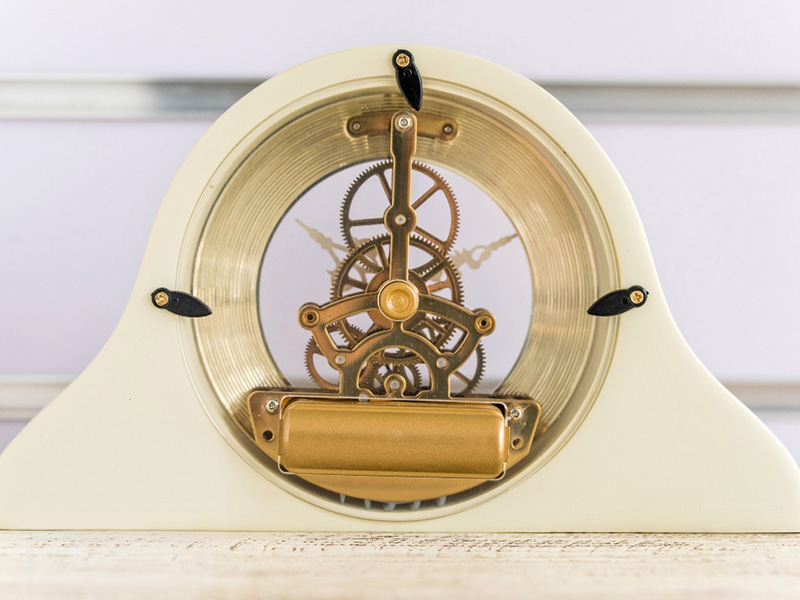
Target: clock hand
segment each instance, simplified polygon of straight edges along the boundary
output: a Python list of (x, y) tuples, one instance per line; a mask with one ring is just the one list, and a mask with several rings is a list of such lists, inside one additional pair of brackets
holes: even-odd
[(393, 56), (392, 62), (395, 68), (397, 83), (405, 99), (414, 110), (419, 111), (421, 107), (422, 97), (422, 81), (418, 70), (414, 62), (413, 56), (408, 50), (398, 49)]
[(459, 268), (465, 264), (475, 271), (492, 255), (494, 251), (505, 245), (519, 235), (515, 233), (510, 235), (503, 237), (487, 245), (478, 245), (468, 249), (462, 249), (452, 254), (451, 257), (454, 265)]

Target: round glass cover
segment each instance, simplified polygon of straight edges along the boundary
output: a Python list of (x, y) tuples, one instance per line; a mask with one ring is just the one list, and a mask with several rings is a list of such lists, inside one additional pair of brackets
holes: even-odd
[[(211, 413), (235, 433), (236, 443), (269, 478), (304, 499), (347, 514), (379, 519), (427, 518), (469, 506), (536, 472), (566, 442), (588, 411), (605, 374), (615, 333), (608, 323), (585, 314), (600, 290), (615, 287), (614, 253), (597, 201), (574, 164), (536, 123), (483, 93), (435, 80), (426, 86), (423, 110), (416, 115), (417, 134), (409, 197), (418, 219), (408, 242), (408, 278), (420, 298), (431, 294), (472, 310), (485, 309), (494, 317), (495, 331), (483, 337), (467, 361), (449, 376), (452, 399), (463, 401), (475, 397), (518, 398), (537, 402), (542, 411), (529, 451), (496, 479), (444, 479), (434, 486), (418, 477), (325, 477), (287, 473), (259, 446), (261, 431), (254, 431), (248, 399), (253, 390), (282, 390), (337, 394), (342, 372), (298, 320), (299, 308), (380, 292), (390, 279), (391, 236), (383, 217), (391, 201), (392, 166), (389, 134), (392, 115), (407, 108), (391, 80), (385, 77), (348, 82), (296, 102), (255, 130), (221, 165), (219, 186), (196, 253), (192, 293), (214, 305), (214, 318), (194, 322), (195, 340), (214, 398), (203, 398)], [(375, 354), (358, 374), (358, 387), (373, 398), (392, 396), (394, 382), (402, 382), (403, 397), (425, 396), (435, 385), (432, 365), (400, 347), (390, 346)], [(345, 350), (392, 325), (386, 314), (373, 310), (340, 319), (329, 334)], [(410, 318), (408, 327), (444, 353), (464, 334), (442, 320), (425, 315)]]

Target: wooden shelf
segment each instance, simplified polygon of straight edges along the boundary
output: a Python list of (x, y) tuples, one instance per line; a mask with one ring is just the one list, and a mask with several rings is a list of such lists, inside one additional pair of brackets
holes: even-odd
[(800, 535), (796, 534), (454, 534), (201, 533), (197, 532), (0, 532), (0, 596), (11, 599), (46, 598), (238, 598), (455, 598), (465, 600), (472, 598), (686, 598), (800, 598)]

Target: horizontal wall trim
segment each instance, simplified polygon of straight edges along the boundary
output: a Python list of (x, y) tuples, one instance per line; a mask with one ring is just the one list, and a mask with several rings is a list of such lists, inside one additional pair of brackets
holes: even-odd
[[(262, 80), (240, 79), (136, 79), (112, 77), (62, 76), (22, 76), (0, 75), (0, 120), (214, 120), (235, 102), (259, 84)], [(743, 84), (739, 83), (601, 82), (540, 82), (539, 83), (581, 118), (589, 120), (622, 119), (757, 120), (800, 121), (800, 84), (788, 83)]]
[[(24, 377), (5, 376), (0, 378), (0, 421), (11, 421), (28, 420), (34, 416), (71, 383), (72, 378), (64, 376)], [(800, 381), (783, 383), (767, 382), (730, 382), (725, 384), (728, 389), (754, 411), (800, 411)]]
[(51, 401), (56, 397), (72, 382), (73, 378), (65, 376), (36, 376), (24, 377), (6, 376), (0, 378), (0, 420), (28, 420), (34, 416)]

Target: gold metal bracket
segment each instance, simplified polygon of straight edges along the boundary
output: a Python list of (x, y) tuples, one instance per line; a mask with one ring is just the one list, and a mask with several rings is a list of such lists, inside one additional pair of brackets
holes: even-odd
[[(346, 130), (349, 135), (356, 138), (377, 135), (387, 135), (395, 111), (375, 111), (351, 117), (346, 124)], [(415, 114), (417, 123), (416, 130), (417, 135), (428, 138), (435, 138), (442, 141), (452, 141), (458, 134), (458, 124), (454, 119), (442, 117), (424, 112)]]

